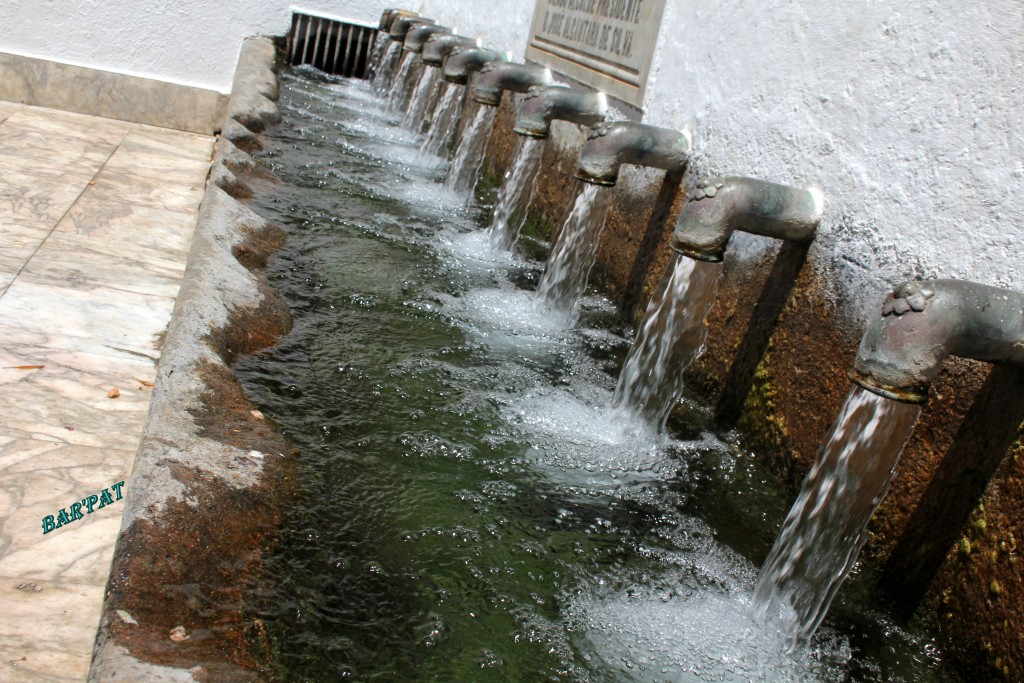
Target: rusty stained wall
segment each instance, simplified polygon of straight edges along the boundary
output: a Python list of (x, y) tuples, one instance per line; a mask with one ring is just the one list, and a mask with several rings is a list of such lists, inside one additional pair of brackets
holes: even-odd
[[(940, 634), (945, 657), (969, 680), (1024, 680), (1024, 587), (1017, 544), (1024, 541), (1024, 452), (1019, 441), (1024, 417), (1024, 380), (1012, 370), (986, 383), (992, 366), (954, 358), (946, 363), (903, 456), (894, 483), (871, 524), (871, 538), (863, 556), (882, 567), (881, 590), (895, 596), (895, 611), (931, 621)], [(830, 292), (837, 291), (815, 250), (775, 246), (767, 251), (729, 246), (717, 300), (708, 317), (709, 336), (705, 353), (687, 372), (688, 385), (715, 409), (723, 426), (737, 425), (747, 443), (795, 495), (852, 384), (846, 378), (862, 334), (861, 323)], [(641, 249), (664, 174), (646, 174), (624, 167), (590, 281), (620, 304), (631, 289), (639, 294), (634, 306), (623, 313), (636, 324), (670, 260), (668, 237), (685, 200), (685, 190), (678, 192), (649, 254)], [(570, 181), (584, 134), (577, 126), (556, 120), (546, 147), (533, 210), (551, 232), (557, 230), (572, 199), (576, 181)], [(512, 131), (513, 111), (507, 94), (498, 112), (483, 172), (498, 179), (511, 167), (518, 141)], [(640, 277), (635, 271), (639, 262), (647, 266)], [(945, 537), (935, 530), (947, 526)]]

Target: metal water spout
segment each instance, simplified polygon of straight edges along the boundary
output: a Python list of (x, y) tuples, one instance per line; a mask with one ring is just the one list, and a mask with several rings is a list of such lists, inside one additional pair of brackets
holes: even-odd
[(379, 31), (389, 31), (393, 21), (397, 18), (402, 17), (411, 17), (418, 16), (417, 13), (409, 10), (399, 9), (385, 9), (382, 13), (379, 22)]
[(391, 40), (403, 42), (407, 33), (413, 28), (424, 25), (432, 25), (436, 23), (435, 19), (431, 19), (420, 16), (400, 16), (393, 19), (390, 27), (389, 34)]
[(682, 173), (688, 161), (691, 145), (689, 133), (627, 121), (600, 122), (593, 126), (580, 154), (575, 174), (576, 178), (595, 185), (614, 186), (617, 180), (619, 169), (622, 164), (633, 164), (663, 169), (672, 173)]
[(429, 24), (422, 26), (418, 26), (409, 30), (406, 34), (403, 44), (403, 50), (416, 53), (421, 53), (425, 43), (433, 34), (449, 34), (453, 31), (451, 28), (434, 24)]
[(464, 85), (468, 83), (470, 74), (481, 70), (486, 64), (497, 61), (504, 62), (510, 61), (508, 53), (477, 47), (461, 47), (450, 52), (443, 64), (443, 79), (448, 82)]
[(546, 85), (551, 82), (551, 73), (549, 68), (534, 65), (518, 64), (507, 62), (491, 62), (484, 65), (472, 88), (472, 96), (474, 101), (487, 106), (499, 106), (502, 94), (506, 90), (519, 93), (525, 93), (533, 87)]
[(434, 67), (441, 67), (444, 61), (451, 52), (458, 48), (479, 47), (479, 40), (453, 34), (435, 34), (430, 36), (424, 44), (421, 53), (421, 57), (423, 64)]
[(936, 280), (903, 282), (887, 297), (879, 317), (872, 321), (863, 337), (850, 377), (856, 384), (884, 397), (908, 403), (925, 403), (930, 382), (935, 378), (944, 359), (950, 355), (1024, 368), (1024, 294), (1018, 292), (962, 280), (940, 279)]
[(711, 177), (700, 180), (677, 221), (671, 244), (672, 249), (693, 259), (712, 262), (720, 262), (733, 232), (740, 231), (800, 243), (807, 243), (813, 240), (822, 215), (824, 205), (822, 193), (817, 189), (807, 190), (745, 177)]
[(542, 139), (548, 138), (550, 131), (551, 122), (556, 119), (569, 121), (573, 123), (590, 126), (603, 121), (607, 111), (607, 99), (604, 93), (554, 85), (530, 88), (520, 104), (519, 112), (513, 129), (515, 133), (525, 136)]

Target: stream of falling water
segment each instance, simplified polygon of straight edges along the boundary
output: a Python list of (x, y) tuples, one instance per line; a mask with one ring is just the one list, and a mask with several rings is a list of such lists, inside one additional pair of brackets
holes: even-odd
[(410, 76), (418, 61), (415, 53), (403, 50), (400, 65), (391, 85), (387, 98), (389, 111), (403, 111), (407, 101), (408, 92), (410, 87)]
[(472, 200), (472, 196), (490, 137), (497, 108), (477, 104), (477, 110), (471, 123), (464, 131), (450, 167), (444, 185), (446, 189), (466, 198), (467, 203)]
[(634, 418), (657, 433), (663, 429), (669, 414), (682, 392), (684, 370), (702, 353), (707, 333), (704, 318), (714, 303), (723, 264), (704, 262), (676, 255), (658, 291), (648, 304), (644, 320), (620, 373), (612, 402), (612, 409), (624, 419)]
[(402, 122), (402, 127), (420, 135), (428, 121), (427, 118), (429, 105), (432, 100), (432, 96), (438, 88), (440, 77), (440, 69), (424, 66), (421, 70), (420, 77), (414, 90), (407, 110)]
[(805, 646), (822, 621), (837, 591), (853, 567), (859, 552), (866, 541), (868, 522), (887, 491), (900, 455), (913, 430), (920, 412), (920, 406), (885, 399), (859, 387), (853, 387), (816, 462), (807, 476), (768, 558), (760, 571), (752, 606), (757, 619), (770, 631), (774, 631), (790, 651)]
[(381, 95), (387, 94), (403, 51), (401, 42), (388, 39), (387, 43), (387, 47), (378, 69), (371, 83), (371, 87), (374, 93)]
[(414, 134), (402, 129), (364, 82), (323, 76), (307, 81), (286, 67), (281, 74), (282, 125), (266, 131), (273, 144), (260, 160), (281, 179), (249, 204), (289, 234), (265, 273), (293, 310), (294, 327), (276, 346), (240, 360), (236, 370), (249, 396), (289, 442), (292, 455), (265, 454), (291, 471), (288, 503), (248, 585), (241, 587), (246, 613), (261, 625), (258, 658), (270, 658), (268, 678), (285, 683), (339, 680), (612, 683), (755, 681), (814, 683), (910, 683), (946, 681), (928, 651), (930, 639), (893, 625), (868, 598), (863, 577), (853, 577), (856, 598), (844, 613), (847, 590), (811, 642), (810, 652), (787, 655), (750, 615), (757, 562), (768, 552), (788, 496), (732, 436), (717, 437), (704, 409), (685, 402), (671, 433), (654, 437), (624, 430), (609, 409), (619, 360), (628, 350), (611, 303), (585, 296), (577, 325), (569, 329), (532, 314), (532, 290), (543, 264), (526, 256), (459, 251), (468, 236), (486, 240), (484, 212), (463, 207), (440, 189), (436, 160), (419, 155)]
[(585, 183), (584, 189), (578, 193), (571, 211), (564, 222), (556, 242), (547, 261), (544, 273), (538, 285), (536, 300), (538, 310), (569, 325), (576, 317), (578, 300), (586, 289), (590, 271), (594, 264), (606, 218), (613, 194), (610, 188)]
[(506, 175), (500, 190), (489, 231), (489, 239), (492, 249), (506, 251), (511, 249), (528, 217), (528, 212), (538, 177), (543, 153), (544, 140), (518, 135), (517, 149), (512, 168)]
[(465, 87), (458, 84), (445, 82), (444, 90), (436, 109), (431, 126), (421, 146), (421, 153), (436, 156), (447, 158), (458, 125), (458, 121), (465, 95)]
[(372, 83), (375, 76), (381, 65), (382, 60), (389, 43), (389, 37), (387, 31), (378, 31), (375, 37), (374, 48), (368, 61), (367, 74), (367, 78)]

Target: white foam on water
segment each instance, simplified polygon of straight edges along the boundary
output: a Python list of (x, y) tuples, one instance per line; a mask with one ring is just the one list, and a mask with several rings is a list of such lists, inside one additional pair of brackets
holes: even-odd
[(512, 252), (500, 249), (494, 248), (486, 231), (477, 229), (466, 232), (455, 233), (447, 231), (438, 235), (437, 244), (442, 251), (467, 263), (467, 265), (486, 268), (503, 267), (526, 267), (530, 265), (528, 261)]
[(505, 287), (485, 288), (475, 289), (449, 302), (449, 310), (458, 318), (471, 322), (481, 331), (490, 330), (519, 337), (545, 338), (554, 341), (562, 341), (567, 337), (561, 321), (551, 319), (534, 311), (532, 292), (515, 289), (509, 285)]
[(740, 574), (749, 581), (754, 569), (737, 558), (719, 555), (714, 551), (703, 557), (701, 572), (707, 574), (699, 583), (684, 574), (649, 578), (650, 583), (631, 585), (624, 590), (580, 596), (573, 600), (567, 611), (575, 629), (584, 635), (579, 648), (636, 681), (688, 683), (763, 681), (769, 683), (837, 682), (845, 679), (844, 665), (852, 658), (849, 646), (842, 640), (823, 638), (814, 650), (802, 655), (787, 656), (779, 642), (751, 618), (749, 590), (734, 588), (731, 574)]

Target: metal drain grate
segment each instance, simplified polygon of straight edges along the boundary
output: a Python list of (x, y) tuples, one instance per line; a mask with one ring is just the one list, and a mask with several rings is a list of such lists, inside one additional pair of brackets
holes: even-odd
[(377, 25), (364, 24), (340, 18), (293, 10), (292, 22), (287, 41), (287, 52), (289, 61), (292, 65), (307, 64), (327, 73), (362, 79), (366, 77), (368, 62), (378, 30)]

